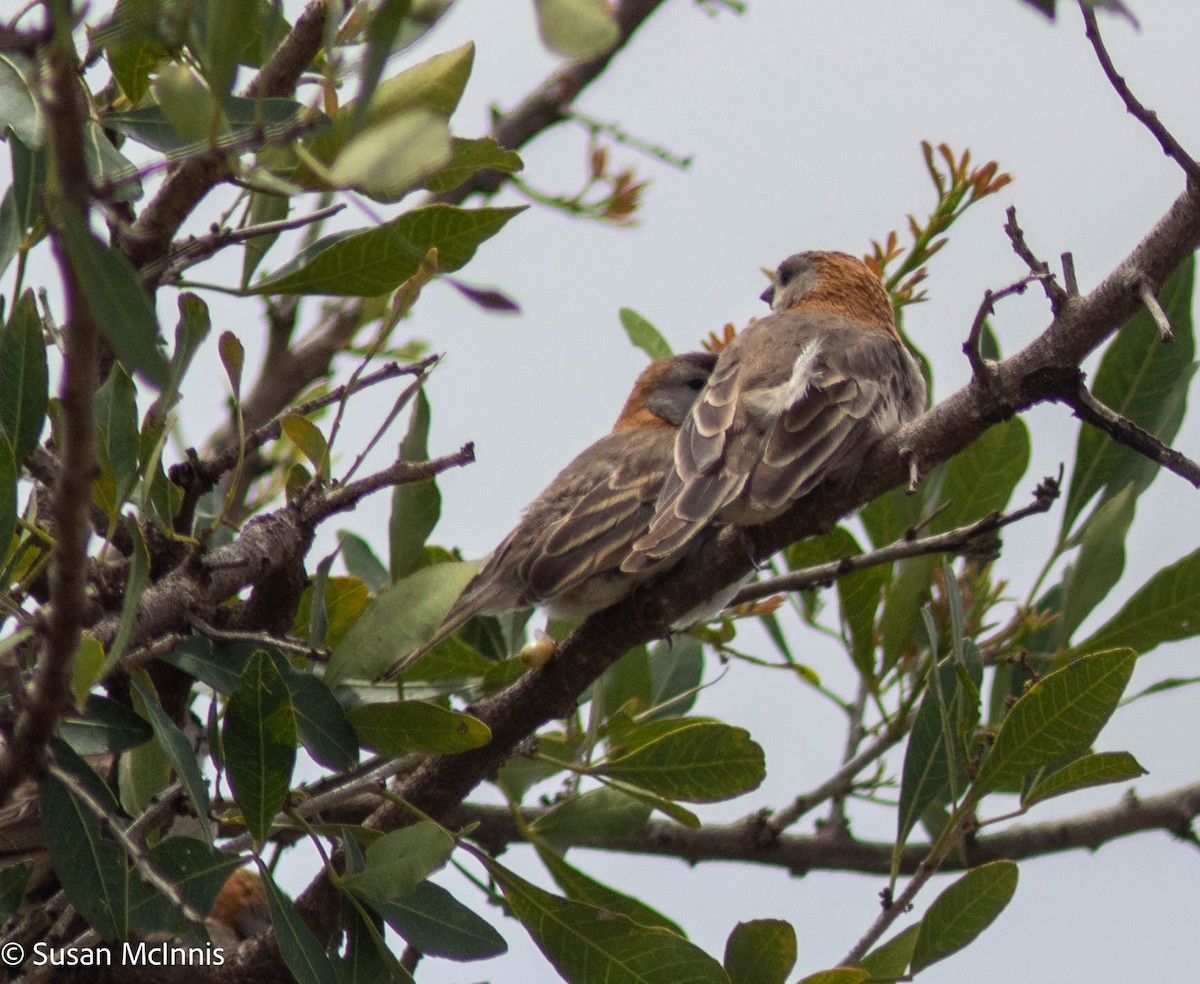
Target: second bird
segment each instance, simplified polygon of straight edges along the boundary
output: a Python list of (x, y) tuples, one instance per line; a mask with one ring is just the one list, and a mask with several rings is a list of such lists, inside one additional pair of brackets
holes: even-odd
[(722, 351), (705, 390), (676, 435), (673, 468), (660, 495), (654, 520), (621, 566), (629, 574), (656, 569), (667, 557), (677, 556), (713, 522), (749, 525), (770, 521), (828, 477), (852, 477), (871, 445), (925, 410), (927, 390), (918, 365), (900, 338), (887, 290), (869, 268), (852, 256), (835, 252), (804, 252), (789, 257), (778, 267), (773, 285), (762, 295), (773, 311), (744, 330)]
[(674, 437), (708, 380), (717, 356), (706, 353), (692, 353), (656, 360), (641, 373), (612, 430), (573, 459), (527, 508), (515, 529), (494, 550), (428, 642), (397, 660), (379, 679), (399, 674), (475, 616), (543, 605), (554, 617), (579, 617), (609, 606), (626, 596), (636, 584), (678, 560), (683, 554), (665, 554), (633, 574), (621, 572), (621, 565), (635, 540), (646, 532), (665, 479), (672, 470)]

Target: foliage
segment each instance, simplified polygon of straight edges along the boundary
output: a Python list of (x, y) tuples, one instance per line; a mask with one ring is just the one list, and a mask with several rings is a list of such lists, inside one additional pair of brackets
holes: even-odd
[[(1033, 593), (1021, 604), (1008, 597), (1003, 565), (975, 542), (962, 556), (889, 559), (777, 601), (743, 605), (671, 642), (631, 648), (557, 722), (509, 741), (491, 778), (514, 833), (451, 824), (452, 802), (434, 816), (401, 801), (403, 821), (386, 830), (351, 798), (377, 793), (383, 777), (414, 774), (435, 756), (484, 756), (497, 737), (475, 706), (540, 672), (522, 662), (523, 620), (479, 617), (392, 684), (374, 682), (398, 652), (426, 640), (478, 568), (429, 538), (442, 508), (435, 475), (470, 455), (429, 462), (429, 401), (420, 388), (433, 363), (393, 334), (435, 277), (487, 308), (512, 307), (509, 298), (469, 283), (471, 259), (523, 209), (435, 199), (486, 173), (537, 203), (627, 226), (646, 187), (626, 166), (613, 170), (604, 138), (685, 166), (668, 152), (576, 114), (590, 135), (582, 191), (562, 196), (535, 191), (515, 150), (451, 127), (473, 65), (473, 48), (425, 54), (424, 34), (447, 5), (439, 0), (356, 2), (340, 26), (306, 12), (293, 24), (265, 0), (238, 22), (228, 1), (189, 5), (126, 0), (76, 26), (67, 4), (48, 5), (48, 26), (0, 58), (6, 92), (0, 107), (14, 177), (0, 209), (0, 271), (13, 270), (0, 337), (0, 652), (7, 662), (0, 725), (10, 749), (30, 740), (28, 760), (0, 757), (3, 792), (39, 812), (55, 874), (20, 862), (0, 870), (9, 941), (28, 941), (53, 881), (60, 942), (139, 939), (165, 933), (196, 940), (230, 869), (253, 859), (283, 964), (298, 981), (411, 979), (412, 956), (483, 961), (507, 949), (500, 926), (430, 879), (450, 863), (472, 871), (484, 899), (502, 903), (566, 981), (784, 982), (797, 972), (797, 929), (774, 917), (732, 926), (721, 960), (685, 938), (676, 918), (582, 872), (564, 857), (573, 844), (618, 849), (665, 821), (679, 834), (704, 828), (703, 804), (749, 796), (767, 775), (764, 751), (747, 730), (692, 712), (697, 692), (725, 660), (753, 661), (846, 712), (851, 769), (791, 810), (747, 824), (763, 848), (818, 805), (844, 823), (847, 800), (891, 801), (895, 811), (888, 913), (839, 968), (804, 967), (808, 981), (890, 980), (912, 976), (973, 942), (1015, 897), (1018, 865), (1005, 858), (971, 867), (914, 916), (907, 909), (927, 877), (1002, 812), (1023, 816), (1045, 800), (1143, 773), (1128, 752), (1095, 749), (1141, 654), (1200, 631), (1200, 550), (1169, 563), (1086, 636), (1080, 630), (1119, 582), (1132, 515), (1160, 466), (1081, 424), (1061, 521)], [(777, 562), (786, 573), (853, 559), (924, 532), (948, 533), (1004, 511), (1027, 483), (1031, 434), (1012, 416), (930, 471), (912, 495), (894, 489), (864, 507), (858, 520), (789, 546)], [(1114, 409), (1167, 443), (1180, 427), (1195, 366), (1190, 259), (1159, 291), (1176, 343), (1163, 347), (1150, 313), (1136, 313), (1104, 349), (1092, 389)], [(938, 202), (904, 249), (892, 232), (867, 257), (900, 308), (923, 299), (928, 263), (967, 209), (1009, 183), (994, 161), (972, 170), (969, 152), (922, 144)], [(301, 295), (332, 297), (311, 329), (327, 348), (319, 366), (247, 378), (244, 345), (233, 331), (212, 339), (206, 292), (227, 290), (272, 339), (291, 339)], [(333, 472), (344, 405), (363, 387), (403, 380), (386, 424), (412, 406), (396, 465), (371, 477)], [(213, 347), (229, 379), (229, 414), (204, 451), (176, 455), (169, 443), (194, 357)], [(597, 0), (538, 0), (539, 30), (549, 49), (576, 67), (620, 43), (617, 23)], [(309, 557), (314, 528), (370, 491), (393, 486), (387, 556), (347, 533), (335, 557)], [(322, 845), (333, 904), (317, 915), (283, 894), (267, 861), (301, 837)], [(859, 692), (836, 694), (793, 655), (801, 643), (783, 630), (780, 605), (843, 646)], [(493, 856), (506, 837), (530, 842), (557, 892), (535, 886)], [(219, 180), (232, 189), (223, 220), (196, 237), (179, 224)], [(206, 286), (187, 279), (194, 263), (242, 249), (238, 282)], [(669, 351), (651, 322), (624, 307), (619, 318), (633, 343), (654, 357)], [(328, 227), (339, 197), (387, 211), (364, 228)], [(39, 303), (31, 256), (59, 263), (55, 299)], [(79, 100), (63, 98), (60, 75), (77, 84), (74, 43), (90, 46)], [(329, 388), (336, 355), (362, 356), (350, 384)], [(301, 751), (323, 771), (320, 788), (297, 790)], [(744, 629), (761, 622), (774, 653), (752, 652)], [(71, 529), (87, 525), (94, 545), (70, 555)], [(71, 370), (87, 375), (85, 403), (67, 393)], [(385, 924), (410, 947), (404, 964), (388, 948)], [(234, 95), (237, 80), (257, 67), (265, 81)], [(176, 302), (174, 332), (159, 320), (163, 298)], [(68, 456), (81, 448), (90, 467), (71, 471)], [(65, 336), (65, 363), (46, 339)]]

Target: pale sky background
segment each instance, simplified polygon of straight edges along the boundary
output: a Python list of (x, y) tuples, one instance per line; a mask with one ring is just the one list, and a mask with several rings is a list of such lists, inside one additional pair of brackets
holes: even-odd
[[(931, 266), (930, 303), (908, 309), (906, 329), (934, 361), (935, 398), (944, 398), (968, 378), (960, 348), (984, 289), (1002, 287), (1025, 272), (1001, 230), (1005, 206), (1015, 204), (1031, 246), (1054, 264), (1061, 251), (1073, 250), (1081, 287), (1087, 291), (1140, 239), (1183, 187), (1183, 177), (1121, 105), (1100, 72), (1071, 4), (1053, 26), (1017, 0), (808, 3), (750, 0), (747, 14), (711, 17), (684, 0), (662, 8), (577, 103), (578, 110), (696, 159), (682, 174), (622, 147), (610, 153), (651, 179), (636, 229), (620, 230), (535, 208), (515, 220), (463, 272), (469, 282), (500, 287), (523, 305), (519, 317), (482, 313), (445, 287), (429, 287), (404, 330), (448, 355), (427, 386), (433, 408), (432, 454), (475, 440), (477, 463), (442, 477), (443, 518), (432, 540), (482, 556), (510, 529), (518, 512), (577, 451), (608, 429), (645, 357), (629, 345), (617, 319), (618, 307), (631, 306), (657, 325), (679, 352), (694, 347), (706, 332), (764, 313), (760, 270), (803, 248), (858, 252), (935, 201), (918, 149), (922, 139), (970, 148), (977, 160), (995, 159), (1016, 181), (963, 219)], [(1200, 920), (1200, 853), (1160, 833), (1081, 852), (1021, 862), (1021, 882), (1010, 908), (970, 948), (920, 975), (927, 984), (1177, 979)], [(693, 941), (718, 959), (738, 920), (782, 917), (798, 929), (800, 958), (792, 981), (836, 962), (874, 919), (883, 878), (836, 873), (796, 878), (772, 869), (647, 859), (576, 850), (567, 859), (614, 887), (642, 898), (680, 923)], [(786, 802), (833, 771), (843, 742), (842, 720), (818, 696), (738, 663), (695, 709), (746, 727), (767, 750), (768, 780), (753, 795), (697, 811), (706, 819), (730, 820)], [(557, 64), (538, 42), (531, 3), (461, 0), (409, 61), (475, 40), (475, 71), (452, 126), (462, 137), (486, 133), (489, 103), (510, 108)], [(1200, 152), (1200, 9), (1191, 4), (1131, 0), (1142, 27), (1102, 17), (1110, 49), (1134, 89), (1193, 151)], [(1133, 786), (1147, 796), (1196, 779), (1200, 731), (1193, 690), (1181, 690), (1121, 709), (1101, 739), (1101, 750), (1130, 750), (1150, 773)], [(1123, 599), (1161, 566), (1198, 547), (1194, 491), (1166, 474), (1141, 501), (1124, 577), (1111, 599)], [(476, 966), (424, 960), (416, 976), (423, 984), (550, 981), (556, 979), (519, 924), (488, 910), (511, 947), (508, 956)], [(584, 130), (564, 125), (523, 151), (526, 178), (543, 192), (572, 192), (583, 178)], [(1019, 503), (1073, 451), (1077, 424), (1064, 409), (1051, 407), (1032, 412), (1033, 465), (1016, 493)], [(1061, 520), (1058, 510), (1007, 533), (1000, 571), (1021, 598)], [(1002, 304), (994, 321), (1004, 352), (1013, 352), (1049, 322), (1045, 299), (1034, 293)], [(201, 442), (223, 393), (212, 351), (188, 390), (193, 415), (183, 423), (190, 441)], [(1137, 669), (1130, 693), (1164, 677), (1197, 675), (1194, 645), (1156, 649)], [(386, 550), (387, 496), (379, 496), (330, 525), (313, 556), (327, 553), (336, 527), (352, 528)], [(791, 625), (794, 650), (837, 688), (852, 686), (841, 651)], [(1054, 801), (1029, 815), (1031, 824), (1117, 803), (1124, 790), (1111, 787)], [(216, 332), (234, 328), (253, 351), (246, 306), (209, 294)], [(353, 435), (371, 435), (390, 401), (383, 393), (353, 402)], [(891, 811), (857, 810), (854, 833), (886, 841), (894, 831)], [(502, 861), (547, 886), (530, 851), (517, 847)], [(1200, 454), (1200, 433), (1193, 413), (1175, 443), (1187, 453)], [(233, 281), (235, 275), (213, 264), (195, 270), (196, 279)], [(312, 873), (297, 862), (282, 879), (295, 892)], [(474, 890), (453, 875), (438, 878), (469, 903)], [(941, 878), (918, 898), (918, 915), (949, 879)], [(174, 324), (174, 293), (163, 290), (161, 312)], [(263, 270), (284, 262), (272, 253)]]

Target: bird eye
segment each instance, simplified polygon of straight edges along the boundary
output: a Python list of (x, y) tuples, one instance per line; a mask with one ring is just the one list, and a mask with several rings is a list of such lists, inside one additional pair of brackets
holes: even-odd
[(698, 392), (705, 387), (705, 380), (700, 378), (694, 378), (687, 381), (686, 385), (691, 389)]

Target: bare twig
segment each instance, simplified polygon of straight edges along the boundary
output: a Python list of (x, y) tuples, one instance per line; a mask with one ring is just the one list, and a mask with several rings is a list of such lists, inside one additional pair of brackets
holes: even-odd
[(1085, 33), (1093, 48), (1106, 78), (1124, 103), (1128, 112), (1138, 120), (1158, 141), (1164, 153), (1178, 164), (1185, 174), (1189, 184), (1200, 187), (1200, 163), (1188, 153), (1160, 120), (1155, 112), (1140, 102), (1132, 92), (1124, 78), (1118, 73), (1100, 34), (1098, 23), (1093, 6), (1082, 2), (1080, 6), (1085, 26)]
[(297, 655), (314, 662), (323, 663), (328, 662), (329, 656), (328, 651), (310, 646), (300, 640), (264, 632), (233, 630), (219, 628), (208, 623), (195, 614), (189, 613), (187, 620), (199, 633), (215, 641), (246, 642), (277, 649)]
[(1030, 282), (1045, 280), (1052, 275), (1047, 271), (1042, 273), (1033, 272), (1010, 285), (997, 291), (986, 289), (966, 340), (961, 348), (967, 357), (975, 376), (985, 382), (991, 371), (990, 363), (983, 358), (980, 348), (982, 332), (988, 317), (995, 314), (994, 308), (995, 302), (1009, 296), (1024, 294)]
[(1010, 206), (1006, 211), (1006, 220), (1004, 230), (1009, 239), (1014, 251), (1025, 263), (1034, 279), (1040, 280), (1047, 298), (1050, 302), (1052, 312), (1057, 315), (1065, 302), (1069, 299), (1069, 293), (1058, 284), (1047, 263), (1037, 257), (1024, 238), (1024, 232), (1018, 224), (1015, 206)]
[(1066, 251), (1061, 254), (1061, 262), (1063, 270), (1063, 279), (1066, 291), (1069, 297), (1077, 297), (1079, 293), (1078, 285), (1073, 255), (1070, 251)]
[(1065, 385), (1055, 396), (1056, 400), (1070, 406), (1076, 417), (1108, 434), (1112, 438), (1191, 483), (1195, 487), (1200, 488), (1200, 464), (1168, 446), (1158, 438), (1097, 400), (1084, 384), (1081, 375), (1075, 375), (1073, 385)]
[(457, 452), (424, 462), (397, 461), (387, 468), (359, 480), (333, 488), (306, 503), (302, 511), (305, 522), (315, 524), (334, 513), (354, 508), (361, 499), (383, 488), (419, 481), (433, 477), (448, 469), (464, 466), (474, 461), (474, 447), (472, 442), (467, 442)]
[(937, 553), (962, 552), (980, 538), (1036, 514), (1047, 512), (1059, 494), (1058, 481), (1046, 477), (1035, 491), (1034, 501), (1025, 507), (1006, 514), (996, 512), (965, 526), (952, 530), (915, 539), (904, 539), (864, 554), (843, 557), (837, 560), (748, 585), (739, 591), (731, 603), (737, 605), (767, 597), (781, 592), (806, 590), (825, 585), (856, 571), (906, 558)]
[(1152, 287), (1144, 277), (1138, 277), (1136, 282), (1139, 296), (1159, 331), (1162, 343), (1169, 343), (1174, 341), (1174, 336), (1171, 324)]
[[(170, 280), (184, 269), (208, 258), (227, 246), (246, 241), (262, 235), (270, 235), (300, 228), (319, 222), (343, 210), (346, 205), (338, 203), (295, 218), (266, 222), (237, 229), (220, 228), (203, 237), (193, 237), (172, 246), (169, 255), (162, 261), (163, 279)], [(143, 272), (153, 269), (147, 266)]]

